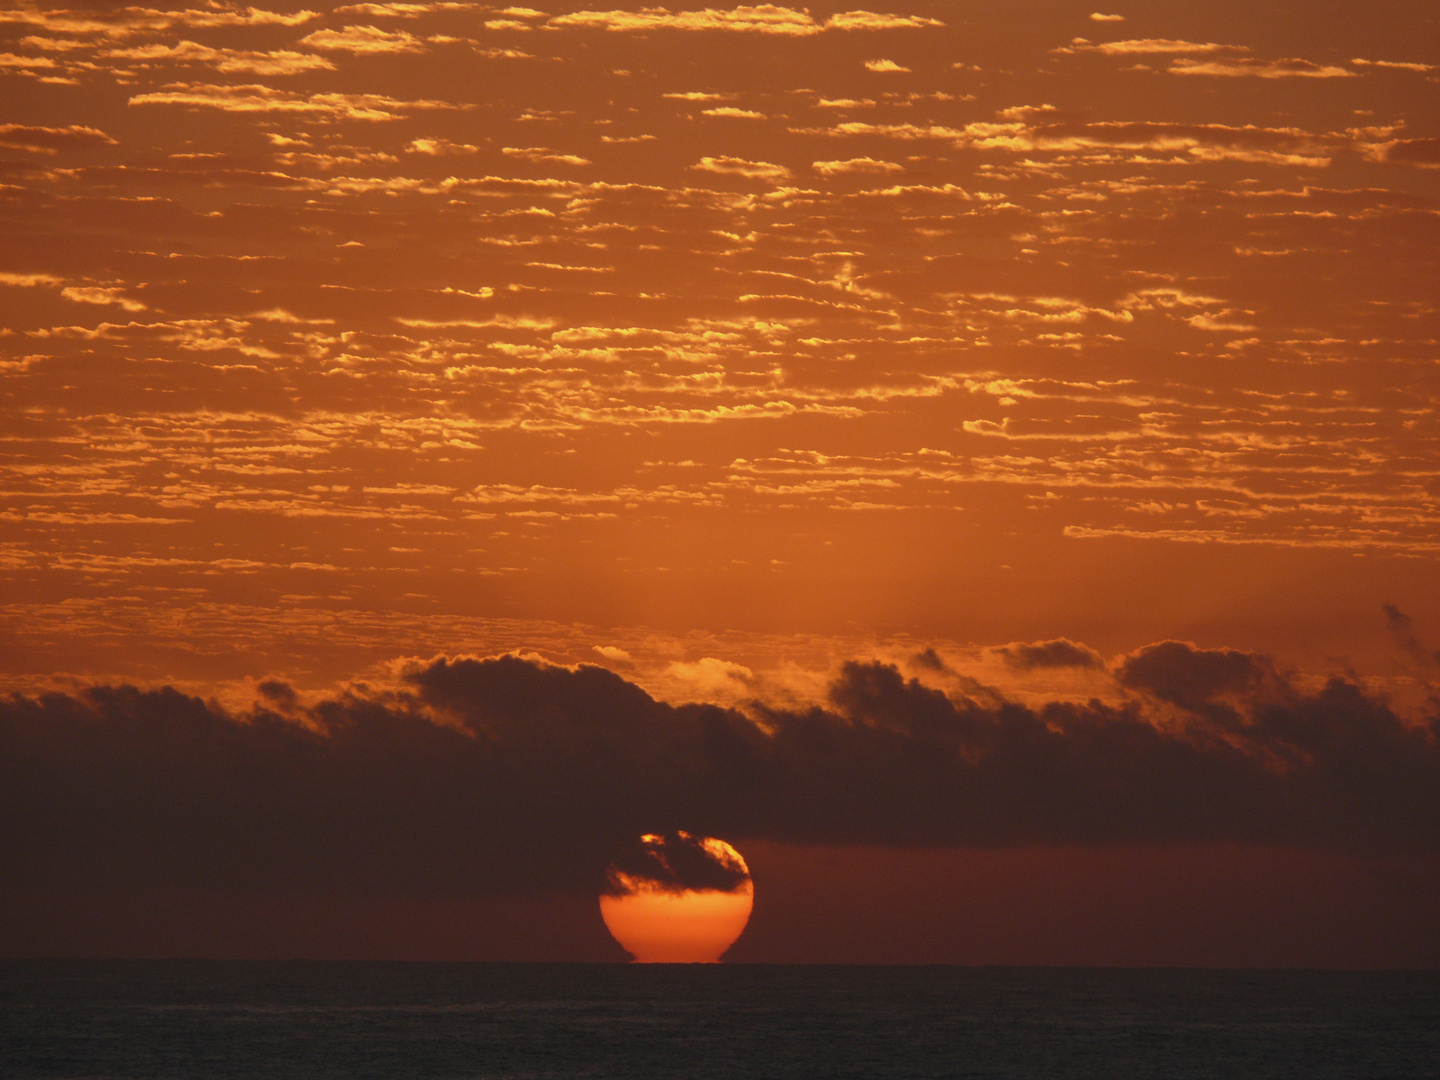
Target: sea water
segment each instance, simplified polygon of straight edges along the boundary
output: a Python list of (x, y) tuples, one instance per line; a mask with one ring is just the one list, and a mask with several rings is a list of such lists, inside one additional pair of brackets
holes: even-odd
[(0, 961), (0, 1075), (8, 1080), (138, 1078), (369, 1078), (1090, 1077), (1120, 1080), (1143, 1078), (1440, 1078), (1440, 975), (1433, 973), (716, 965), (695, 966), (181, 961)]

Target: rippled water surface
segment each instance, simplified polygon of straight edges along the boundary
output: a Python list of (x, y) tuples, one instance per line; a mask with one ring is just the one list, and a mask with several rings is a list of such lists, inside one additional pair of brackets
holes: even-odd
[(681, 966), (247, 962), (26, 962), (0, 962), (0, 1075), (9, 1078), (264, 1078), (1064, 1077), (1427, 1078), (1440, 1077), (1440, 974), (884, 967)]

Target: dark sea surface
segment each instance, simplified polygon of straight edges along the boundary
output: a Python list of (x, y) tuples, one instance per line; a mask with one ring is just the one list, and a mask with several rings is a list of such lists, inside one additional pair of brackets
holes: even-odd
[(1030, 1077), (1440, 1078), (1440, 973), (956, 968), (952, 967), (676, 966), (180, 961), (0, 961), (0, 1078), (288, 1078)]

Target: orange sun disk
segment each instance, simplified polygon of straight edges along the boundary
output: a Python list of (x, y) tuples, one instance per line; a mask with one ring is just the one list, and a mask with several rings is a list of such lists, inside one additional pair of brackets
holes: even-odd
[(741, 889), (733, 892), (722, 892), (713, 890), (669, 892), (658, 889), (643, 890), (620, 896), (602, 895), (600, 901), (602, 917), (614, 938), (641, 963), (715, 963), (745, 929), (753, 906), (753, 884), (747, 880)]

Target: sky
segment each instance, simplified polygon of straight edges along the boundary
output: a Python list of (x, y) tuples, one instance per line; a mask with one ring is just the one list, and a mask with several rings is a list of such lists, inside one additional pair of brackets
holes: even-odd
[(415, 3), (126, 5), (100, 2), (0, 9), (0, 703), (0, 954), (622, 960), (597, 911), (607, 862), (641, 834), (685, 831), (734, 843), (754, 876), (755, 912), (732, 960), (1430, 967), (1440, 964), (1440, 309), (1440, 13), (1429, 0), (928, 2), (694, 7)]

